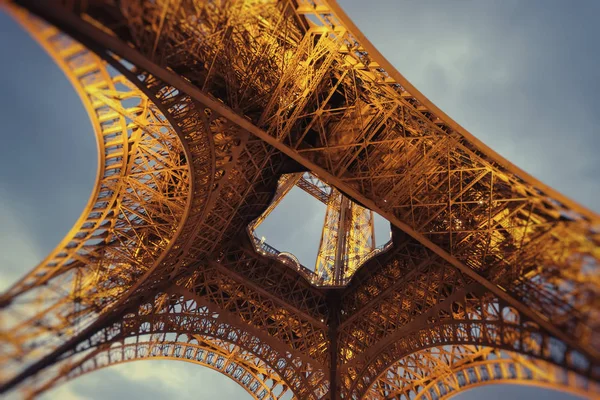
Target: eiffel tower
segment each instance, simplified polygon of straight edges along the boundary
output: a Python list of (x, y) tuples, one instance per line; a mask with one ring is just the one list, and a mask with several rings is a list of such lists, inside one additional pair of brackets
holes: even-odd
[[(527, 383), (594, 397), (599, 395), (600, 365), (600, 217), (546, 186), (495, 153), (431, 103), (383, 58), (333, 0), (4, 0), (3, 7), (41, 44), (70, 80), (90, 116), (98, 146), (99, 167), (94, 190), (82, 216), (61, 243), (41, 263), (2, 295), (1, 392), (19, 389), (30, 398), (71, 379), (114, 364), (143, 359), (175, 359), (203, 365), (227, 375), (257, 399), (421, 399), (446, 398), (473, 386), (502, 382)], [(256, 228), (294, 185), (328, 205), (316, 268), (306, 268), (292, 254), (280, 252), (255, 235)], [(378, 249), (373, 238), (373, 211), (392, 223), (392, 241)]]

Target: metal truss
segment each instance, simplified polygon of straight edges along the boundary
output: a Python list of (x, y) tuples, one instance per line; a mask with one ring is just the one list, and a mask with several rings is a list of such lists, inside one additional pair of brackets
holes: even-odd
[(297, 186), (327, 206), (330, 202), (330, 198), (332, 194), (333, 189), (328, 185), (321, 180), (317, 178), (314, 174), (305, 173), (297, 183)]
[[(411, 85), (378, 53), (333, 0), (29, 1), (5, 1), (6, 8), (50, 54), (72, 82), (90, 116), (99, 147), (99, 174), (91, 200), (74, 228), (46, 260), (2, 296), (2, 392), (20, 386), (31, 396), (83, 373), (128, 360), (161, 357), (190, 360), (226, 373), (258, 398), (275, 398), (288, 392), (301, 399), (446, 397), (463, 389), (491, 381), (529, 383), (597, 397), (600, 377), (600, 342), (599, 217), (510, 164), (445, 115)], [(368, 225), (368, 213), (375, 211), (393, 224), (392, 243), (387, 251), (355, 264), (341, 286), (327, 287), (293, 258), (249, 237), (248, 233), (294, 184), (330, 205), (352, 201), (363, 209), (356, 218)], [(324, 187), (301, 177), (307, 171), (319, 178)], [(341, 205), (328, 227), (340, 224)], [(41, 22), (27, 12), (37, 14), (52, 25)]]
[(375, 249), (374, 225), (373, 212), (358, 205), (334, 189), (327, 206), (315, 268), (315, 273), (326, 283), (337, 286), (342, 286), (347, 283), (356, 270)]

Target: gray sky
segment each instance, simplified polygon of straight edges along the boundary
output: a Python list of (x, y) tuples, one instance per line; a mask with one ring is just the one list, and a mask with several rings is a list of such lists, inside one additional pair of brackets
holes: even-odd
[[(595, 109), (600, 88), (600, 61), (598, 49), (600, 2), (579, 0), (419, 0), (339, 0), (349, 15), (375, 45), (410, 81), (443, 110), (488, 145), (531, 174), (597, 212), (600, 208), (600, 159), (596, 154), (600, 146), (600, 114)], [(0, 13), (0, 54), (5, 55), (0, 65), (0, 139), (0, 288), (4, 288), (40, 261), (60, 240), (76, 220), (90, 193), (96, 170), (95, 145), (88, 119), (76, 95), (60, 71), (28, 36), (5, 15)], [(88, 375), (47, 394), (47, 399), (160, 398), (172, 397), (174, 391), (180, 399), (214, 398), (231, 399), (244, 398), (245, 392), (234, 383), (216, 372), (186, 363), (147, 361), (122, 365)], [(315, 250), (303, 237), (318, 237), (323, 215), (299, 218), (295, 212), (297, 232), (286, 232), (283, 210), (265, 234), (269, 242), (279, 239), (276, 248), (299, 253)], [(557, 392), (551, 396), (539, 389), (505, 386), (489, 386), (469, 391), (455, 398), (464, 400), (485, 397), (489, 400), (509, 398), (552, 399), (567, 398)], [(298, 195), (290, 200), (291, 207), (306, 203)]]

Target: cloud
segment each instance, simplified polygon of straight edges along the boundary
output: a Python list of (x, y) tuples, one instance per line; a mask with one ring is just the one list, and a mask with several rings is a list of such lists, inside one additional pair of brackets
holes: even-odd
[(23, 276), (42, 260), (45, 255), (45, 251), (31, 239), (34, 235), (29, 226), (23, 225), (19, 217), (23, 213), (17, 206), (9, 201), (10, 196), (4, 191), (0, 189), (0, 226), (0, 241), (3, 251), (0, 252), (0, 291), (4, 291), (18, 279)]
[[(85, 375), (46, 393), (42, 399), (49, 400), (78, 399), (118, 399), (139, 400), (171, 398), (176, 397), (182, 400), (191, 400), (219, 398), (224, 399), (236, 399), (249, 397), (247, 392), (235, 382), (220, 373), (210, 369), (182, 361), (164, 360), (145, 360), (125, 363)], [(64, 397), (65, 393), (73, 397)]]

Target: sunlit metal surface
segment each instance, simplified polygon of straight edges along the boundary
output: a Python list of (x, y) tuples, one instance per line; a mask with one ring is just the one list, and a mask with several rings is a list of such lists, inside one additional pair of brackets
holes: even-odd
[[(222, 355), (240, 349), (234, 359), (249, 372), (252, 363), (269, 372), (253, 396), (273, 396), (269, 390), (285, 386), (297, 399), (415, 397), (440, 398), (488, 381), (519, 381), (594, 397), (600, 375), (599, 217), (526, 174), (484, 145), (426, 99), (380, 55), (333, 1), (318, 0), (19, 1), (5, 6), (64, 69), (88, 110), (98, 142), (100, 165), (95, 191), (79, 222), (50, 257), (2, 296), (2, 391), (18, 387), (35, 394), (82, 372), (81, 366), (111, 348), (141, 354), (149, 348), (203, 346)], [(297, 183), (336, 211), (324, 229), (322, 274), (302, 270), (297, 260), (249, 237), (247, 228), (272, 210), (277, 198)], [(369, 233), (373, 210), (391, 222), (394, 234), (389, 250), (356, 265), (331, 269), (327, 253), (335, 250), (338, 266), (354, 239), (362, 254), (372, 248)], [(313, 172), (331, 191), (301, 182), (301, 175), (278, 187), (280, 175)], [(328, 243), (342, 220), (345, 238), (356, 225), (357, 237), (334, 249)], [(343, 285), (320, 289), (318, 279), (344, 279)], [(364, 208), (356, 212), (340, 203), (350, 200)], [(32, 17), (25, 9), (44, 18), (57, 29)]]

